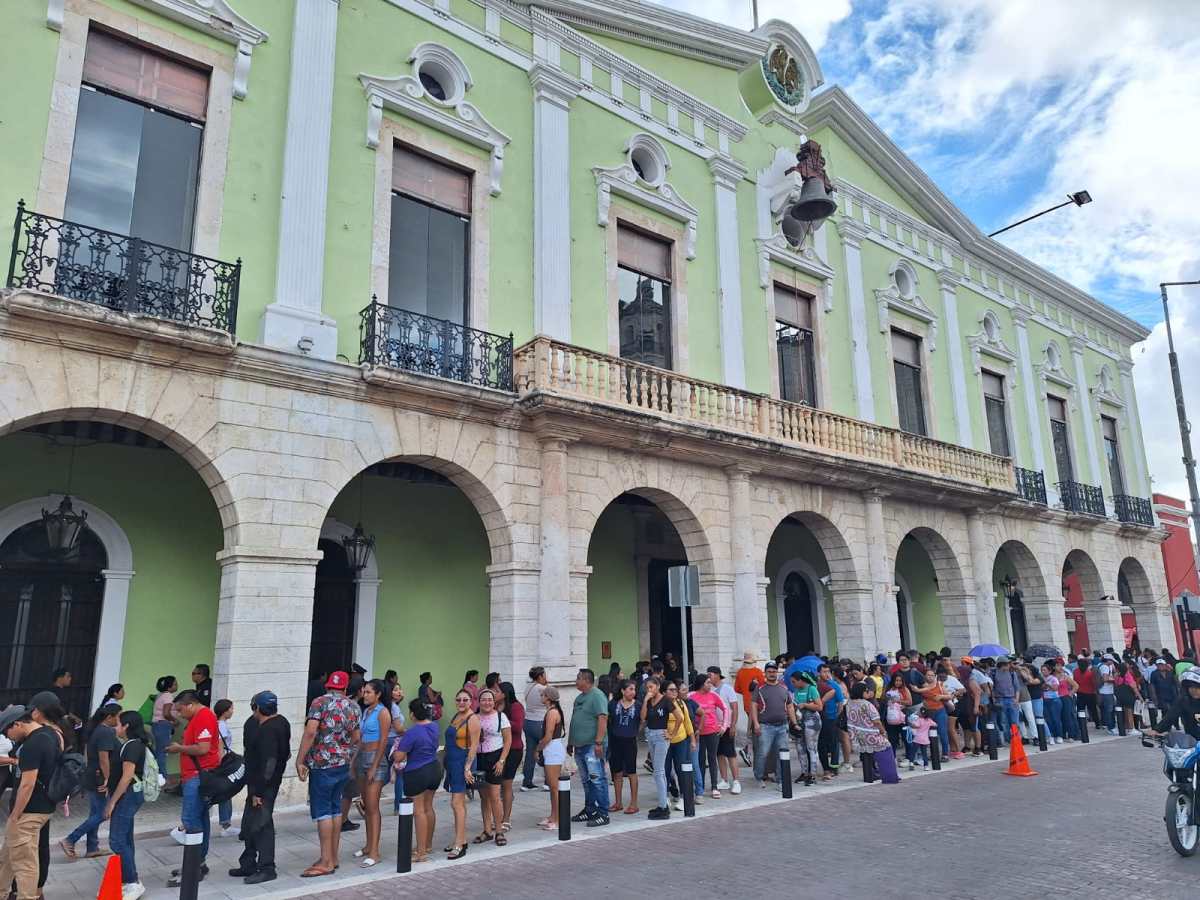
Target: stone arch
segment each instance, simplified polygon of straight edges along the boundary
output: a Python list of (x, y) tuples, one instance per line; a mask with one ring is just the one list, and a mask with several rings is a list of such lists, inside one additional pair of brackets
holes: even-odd
[(1078, 547), (1067, 552), (1062, 571), (1066, 573), (1068, 567), (1077, 579), (1082, 596), (1082, 608), (1086, 623), (1088, 642), (1091, 648), (1102, 648), (1111, 646), (1118, 651), (1124, 647), (1124, 635), (1120, 607), (1115, 595), (1116, 587), (1116, 577), (1110, 583), (1104, 580), (1101, 570), (1090, 553)]
[(0, 423), (0, 437), (45, 424), (68, 421), (95, 422), (110, 424), (138, 431), (164, 444), (187, 462), (196, 471), (214, 500), (221, 521), (227, 547), (237, 544), (236, 532), (239, 522), (236, 505), (225, 470), (219, 457), (212, 452), (216, 427), (210, 422), (206, 428), (202, 417), (195, 419), (182, 415), (174, 422), (134, 414), (115, 407), (65, 407), (48, 409)]
[[(940, 618), (943, 635), (942, 642), (958, 654), (969, 650), (979, 632), (976, 600), (968, 585), (959, 556), (945, 535), (930, 525), (919, 524), (904, 531), (890, 552), (888, 572), (892, 575), (895, 585), (903, 587), (903, 594), (912, 605), (919, 601), (907, 588), (898, 569), (904, 540), (911, 537), (926, 555), (932, 567), (936, 600), (940, 609)], [(910, 642), (917, 646), (922, 639), (921, 635), (909, 634)], [(927, 632), (923, 641), (930, 643)], [(897, 610), (907, 616), (907, 610)], [(901, 527), (907, 523), (902, 518)], [(914, 607), (914, 619), (917, 612)]]
[(1126, 556), (1118, 566), (1118, 577), (1124, 576), (1129, 588), (1130, 601), (1134, 614), (1138, 639), (1141, 646), (1159, 648), (1171, 645), (1175, 640), (1175, 625), (1172, 614), (1171, 600), (1165, 578), (1157, 579), (1152, 576), (1140, 559), (1134, 556)]
[(1079, 581), (1085, 608), (1109, 593), (1101, 576), (1099, 568), (1089, 553), (1081, 549), (1077, 548), (1069, 551), (1064, 560), (1063, 570), (1069, 566)]
[[(835, 524), (823, 515), (810, 510), (800, 510), (783, 517), (776, 525), (776, 529), (785, 520), (790, 518), (805, 526), (815, 537), (825, 558), (831, 578), (838, 584), (857, 584), (860, 574), (848, 541)], [(766, 549), (764, 547), (764, 567)]]
[[(87, 528), (93, 532), (105, 549), (107, 563), (101, 574), (104, 580), (103, 596), (94, 669), (91, 708), (97, 708), (107, 685), (119, 682), (125, 636), (130, 582), (134, 574), (132, 546), (126, 533), (116, 520), (102, 509), (75, 494), (71, 497), (76, 511), (87, 513)], [(42, 509), (55, 509), (62, 499), (61, 493), (17, 502), (0, 511), (0, 545), (21, 526), (41, 520)]]
[(1135, 610), (1139, 607), (1156, 605), (1157, 598), (1152, 584), (1141, 561), (1131, 555), (1122, 560), (1118, 568), (1118, 577), (1124, 576), (1129, 586), (1131, 595), (1130, 604)]
[(937, 577), (939, 594), (965, 593), (969, 590), (958, 555), (950, 543), (940, 532), (929, 526), (918, 526), (907, 531), (896, 544), (891, 553), (890, 560), (890, 568), (894, 571), (900, 545), (904, 539), (910, 536), (924, 549), (932, 564)]
[(1061, 610), (1062, 602), (1060, 597), (1051, 598), (1040, 565), (1030, 548), (1022, 541), (1010, 538), (1001, 543), (994, 556), (991, 577), (992, 589), (999, 593), (998, 612), (1003, 612), (1008, 629), (1010, 649), (1016, 650), (1013, 624), (1009, 612), (1009, 603), (1000, 587), (996, 572), (1002, 555), (1006, 557), (1016, 575), (1017, 588), (1021, 593), (1027, 646), (1036, 643), (1051, 643), (1064, 650), (1065, 631), (1057, 626), (1065, 620)]

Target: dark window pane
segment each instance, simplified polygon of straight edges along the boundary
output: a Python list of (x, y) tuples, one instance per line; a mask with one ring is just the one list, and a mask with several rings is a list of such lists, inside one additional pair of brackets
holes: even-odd
[(141, 147), (142, 123), (147, 108), (119, 98), (85, 89), (80, 91), (77, 120), (64, 216), (68, 220), (125, 235), (130, 234)]
[(1006, 419), (1005, 404), (1004, 400), (989, 396), (985, 396), (985, 405), (990, 447), (992, 453), (1001, 456), (1011, 456), (1008, 436)]
[(389, 266), (389, 305), (460, 324), (466, 324), (468, 220), (395, 193), (392, 199), (392, 213)]
[(669, 296), (669, 284), (644, 276), (624, 268), (618, 268), (618, 309), (620, 340), (620, 354), (623, 358), (666, 369), (671, 368), (671, 330)]
[(1120, 460), (1118, 444), (1115, 439), (1104, 438), (1107, 464), (1109, 469), (1112, 495), (1122, 495), (1126, 493)]
[(1051, 417), (1051, 424), (1052, 440), (1057, 468), (1060, 482), (1067, 481), (1074, 481), (1074, 476), (1069, 447), (1068, 426), (1065, 422)]
[(146, 110), (142, 127), (141, 151), (137, 174), (134, 205), (129, 235), (190, 252), (192, 241), (193, 219), (202, 133), (200, 128), (182, 120), (153, 110)]
[(900, 429), (907, 432), (924, 436), (926, 432), (920, 369), (896, 360), (894, 366)]
[(815, 351), (812, 332), (777, 321), (776, 330), (779, 366), (780, 398), (786, 401), (816, 406), (815, 375)]

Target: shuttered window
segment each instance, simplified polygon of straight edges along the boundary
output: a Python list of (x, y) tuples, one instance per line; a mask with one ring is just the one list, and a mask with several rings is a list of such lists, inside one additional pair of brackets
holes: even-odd
[(208, 72), (186, 64), (139, 45), (121, 39), (102, 31), (92, 30), (88, 36), (82, 80), (87, 84), (201, 121), (205, 119), (209, 81)]
[(776, 284), (774, 288), (774, 297), (776, 317), (776, 344), (779, 372), (780, 398), (786, 401), (812, 406), (816, 406), (816, 351), (812, 326), (811, 298), (785, 286)]
[(1008, 432), (1004, 377), (985, 370), (982, 373), (985, 412), (988, 430), (990, 451), (994, 454), (1001, 456), (1011, 456)]
[(919, 435), (927, 435), (923, 397), (921, 369), (920, 339), (895, 330), (891, 334), (893, 363), (900, 430)]
[(1047, 404), (1051, 428), (1052, 441), (1060, 483), (1074, 481), (1073, 466), (1070, 451), (1066, 404), (1064, 400), (1052, 395), (1047, 395)]
[(1102, 415), (1101, 420), (1106, 456), (1106, 460), (1109, 470), (1111, 490), (1113, 495), (1122, 495), (1126, 492), (1124, 482), (1119, 450), (1117, 424), (1115, 419)]
[(620, 354), (623, 358), (666, 369), (672, 367), (670, 289), (672, 244), (629, 227), (618, 224), (618, 319), (620, 342)]
[(624, 225), (618, 225), (618, 266), (666, 283), (671, 282), (671, 252), (672, 244)]
[(401, 146), (396, 146), (393, 155), (393, 190), (411, 198), (462, 216), (469, 216), (471, 211), (471, 173), (450, 166)]

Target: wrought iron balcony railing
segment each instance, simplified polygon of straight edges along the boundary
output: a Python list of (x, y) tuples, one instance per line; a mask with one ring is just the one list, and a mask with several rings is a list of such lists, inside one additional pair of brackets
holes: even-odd
[(18, 202), (7, 282), (8, 288), (26, 288), (66, 297), (114, 310), (235, 333), (241, 262), (228, 263), (136, 238), (32, 212)]
[(513, 338), (500, 336), (452, 322), (381, 304), (373, 296), (371, 304), (360, 313), (360, 362), (511, 392), (513, 388)]
[(1116, 516), (1123, 523), (1137, 524), (1151, 527), (1155, 525), (1152, 505), (1149, 499), (1128, 495), (1115, 495), (1113, 499)]
[(1057, 484), (1063, 507), (1070, 512), (1081, 513), (1103, 517), (1108, 517), (1102, 490), (1097, 487), (1072, 481), (1064, 481)]
[(1043, 505), (1047, 505), (1047, 498), (1044, 475), (1042, 471), (1032, 470), (1014, 466), (1017, 492), (1022, 499)]

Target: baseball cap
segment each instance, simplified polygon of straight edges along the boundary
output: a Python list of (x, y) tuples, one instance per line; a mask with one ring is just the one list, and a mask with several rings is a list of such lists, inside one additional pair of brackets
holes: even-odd
[(50, 691), (43, 691), (34, 695), (29, 702), (29, 710), (36, 709), (40, 711), (53, 707), (60, 707), (61, 703), (58, 695)]
[(345, 690), (349, 684), (349, 675), (344, 671), (339, 670), (331, 673), (325, 683), (325, 687), (340, 690)]
[(250, 704), (265, 715), (274, 715), (278, 710), (278, 698), (276, 694), (268, 690), (264, 690), (255, 695)]
[(1107, 654), (1103, 654), (1102, 659), (1108, 661), (1115, 661), (1115, 657), (1111, 654), (1105, 653)]
[(9, 706), (0, 712), (0, 735), (2, 735), (7, 728), (26, 715), (27, 711), (24, 706), (18, 704), (14, 704)]
[(777, 670), (779, 668), (777, 663), (773, 660), (766, 662), (764, 667), (764, 671), (773, 669)]
[(1167, 661), (1163, 658), (1159, 658), (1155, 660), (1155, 665), (1167, 665)]

